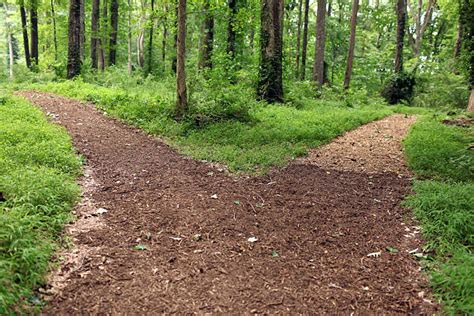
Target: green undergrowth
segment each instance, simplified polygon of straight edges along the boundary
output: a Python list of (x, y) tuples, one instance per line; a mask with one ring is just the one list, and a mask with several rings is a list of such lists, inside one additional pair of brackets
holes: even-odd
[(41, 302), (33, 294), (34, 289), (43, 284), (49, 261), (60, 240), (59, 234), (65, 223), (71, 219), (70, 211), (79, 194), (79, 186), (74, 182), (80, 171), (80, 161), (74, 153), (69, 136), (63, 129), (48, 122), (40, 111), (20, 98), (0, 94), (0, 189), (5, 201), (0, 202), (0, 314), (23, 313)]
[(255, 101), (254, 92), (245, 85), (239, 85), (224, 89), (201, 87), (203, 91), (196, 88), (197, 84), (189, 89), (196, 91), (190, 93), (190, 117), (181, 122), (177, 122), (172, 118), (175, 99), (174, 90), (169, 82), (155, 83), (151, 86), (137, 84), (133, 89), (120, 86), (105, 87), (80, 81), (68, 81), (40, 84), (31, 84), (23, 88), (33, 89), (55, 93), (76, 99), (94, 102), (98, 108), (113, 116), (118, 117), (151, 133), (163, 137), (182, 152), (195, 158), (224, 163), (234, 172), (263, 173), (273, 166), (281, 166), (291, 159), (305, 154), (309, 148), (323, 144), (346, 131), (357, 127), (368, 122), (382, 118), (394, 112), (396, 108), (388, 108), (380, 99), (356, 102), (362, 98), (355, 97), (340, 101), (315, 99), (314, 95), (299, 93), (297, 87), (287, 93), (289, 97), (288, 102), (282, 105), (271, 105)]
[(413, 126), (404, 142), (408, 163), (420, 179), (415, 182), (414, 189), (416, 193), (407, 199), (406, 204), (414, 209), (414, 213), (421, 223), (423, 234), (427, 240), (426, 251), (433, 254), (429, 263), (432, 273), (431, 281), (435, 294), (442, 300), (446, 313), (470, 315), (474, 314), (474, 170), (474, 151), (470, 147), (474, 141), (474, 132), (473, 128), (450, 126), (443, 124), (439, 117), (430, 116), (422, 119)]

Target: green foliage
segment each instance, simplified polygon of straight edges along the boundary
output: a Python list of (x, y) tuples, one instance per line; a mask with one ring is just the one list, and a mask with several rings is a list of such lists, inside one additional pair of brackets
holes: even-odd
[(434, 260), (430, 265), (432, 274), (431, 283), (435, 293), (443, 302), (445, 311), (449, 314), (474, 314), (474, 308), (474, 240), (474, 194), (473, 172), (474, 168), (474, 156), (472, 149), (468, 149), (473, 139), (472, 129), (444, 125), (433, 117), (426, 117), (413, 126), (404, 142), (409, 165), (418, 176), (431, 178), (436, 180), (416, 181), (414, 187), (416, 194), (407, 198), (406, 205), (412, 207), (422, 226), (422, 231), (427, 241), (426, 249), (435, 253)]
[(4, 97), (5, 102), (0, 107), (0, 180), (0, 191), (4, 194), (6, 201), (0, 203), (0, 314), (21, 310), (26, 307), (24, 301), (32, 296), (32, 291), (44, 282), (44, 275), (47, 270), (50, 257), (58, 241), (58, 235), (64, 224), (72, 218), (69, 212), (79, 195), (79, 189), (74, 180), (80, 169), (79, 159), (74, 155), (70, 140), (62, 128), (48, 124), (41, 112), (18, 98)]
[(385, 86), (381, 94), (389, 104), (395, 104), (399, 103), (403, 101), (410, 103), (412, 99), (415, 85), (416, 81), (414, 75), (404, 72), (394, 74), (390, 77)]
[(473, 142), (474, 138), (472, 131), (466, 131), (462, 128), (453, 126), (448, 126), (432, 119), (423, 119), (410, 130), (408, 137), (404, 140), (405, 150), (409, 166), (420, 176), (438, 179), (452, 179), (458, 181), (466, 181), (474, 179), (474, 151), (468, 147)]

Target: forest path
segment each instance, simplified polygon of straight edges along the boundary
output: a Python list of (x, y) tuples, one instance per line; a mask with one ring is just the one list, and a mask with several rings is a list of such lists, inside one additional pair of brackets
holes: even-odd
[[(83, 201), (76, 209), (79, 220), (67, 228), (75, 244), (74, 250), (64, 254), (66, 261), (51, 279), (50, 301), (43, 314), (91, 314), (222, 313), (228, 314), (271, 313), (338, 314), (431, 313), (438, 308), (428, 300), (429, 292), (419, 264), (407, 251), (420, 247), (421, 241), (409, 211), (399, 207), (403, 197), (410, 192), (409, 174), (403, 162), (400, 140), (414, 119), (396, 115), (361, 127), (312, 152), (307, 158), (297, 160), (281, 170), (274, 170), (264, 177), (232, 177), (208, 164), (185, 157), (153, 137), (102, 114), (91, 105), (45, 93), (21, 92), (23, 96), (40, 107), (68, 130), (78, 151), (87, 158), (86, 176), (81, 180), (84, 190)], [(398, 249), (399, 253), (388, 253), (387, 246)], [(380, 251), (381, 256), (367, 256)]]

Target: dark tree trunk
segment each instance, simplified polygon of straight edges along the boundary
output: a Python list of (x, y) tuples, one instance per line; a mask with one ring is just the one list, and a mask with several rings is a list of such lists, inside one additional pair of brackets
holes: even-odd
[(68, 31), (68, 50), (67, 73), (67, 78), (70, 79), (80, 74), (81, 68), (81, 33), (80, 35), (81, 27), (81, 0), (70, 0), (69, 14)]
[(166, 21), (164, 21), (163, 25), (163, 29), (162, 46), (162, 59), (163, 67), (165, 70), (166, 54), (166, 48), (167, 44), (168, 30), (167, 26)]
[(349, 45), (349, 49), (346, 69), (344, 83), (344, 89), (348, 89), (349, 88), (352, 71), (353, 65), (354, 54), (356, 34), (357, 20), (357, 16), (359, 5), (359, 0), (353, 0), (352, 4), (351, 27), (351, 31)]
[(106, 52), (108, 36), (108, 2), (107, 0), (103, 0), (103, 16), (101, 21), (102, 21), (100, 25), (101, 35), (99, 42), (99, 70), (104, 71), (106, 67)]
[(283, 101), (282, 65), (282, 59), (283, 29), (282, 25), (283, 19), (283, 0), (262, 0), (261, 5), (261, 12), (260, 59), (259, 78), (257, 92), (259, 99), (265, 100), (270, 103)]
[(54, 0), (50, 0), (52, 18), (53, 28), (53, 37), (54, 49), (54, 53), (55, 61), (57, 61), (58, 57), (58, 48), (57, 35), (56, 18), (55, 11)]
[(301, 37), (301, 33), (302, 13), (302, 6), (303, 0), (299, 0), (298, 13), (297, 32), (296, 54), (296, 76), (297, 78), (299, 77), (298, 70), (299, 72), (300, 61), (300, 57)]
[(326, 13), (326, 0), (318, 0), (317, 12), (316, 33), (315, 54), (315, 58), (313, 70), (313, 79), (317, 84), (320, 88), (324, 83), (325, 78), (324, 73), (324, 58), (326, 35), (326, 29), (325, 25)]
[(403, 51), (405, 31), (406, 21), (406, 0), (397, 0), (396, 12), (397, 16), (397, 31), (396, 44), (395, 61), (395, 65), (394, 69), (395, 73), (399, 73), (403, 72)]
[(456, 41), (454, 52), (454, 56), (456, 59), (460, 57), (462, 45), (463, 29), (461, 14), (458, 23), (458, 27)]
[(91, 68), (96, 69), (98, 68), (98, 64), (100, 35), (99, 31), (100, 29), (100, 0), (92, 0), (91, 27), (91, 43), (90, 48), (91, 46), (90, 54), (91, 64)]
[(149, 75), (151, 73), (153, 65), (153, 36), (154, 28), (155, 12), (154, 10), (155, 0), (151, 0), (151, 6), (150, 25), (149, 32), (148, 49), (147, 64), (145, 72), (145, 76)]
[(22, 29), (23, 41), (25, 57), (26, 65), (29, 68), (31, 68), (31, 58), (29, 48), (29, 42), (27, 24), (27, 18), (23, 0), (21, 1), (20, 2), (20, 10)]
[(127, 38), (128, 52), (128, 74), (131, 75), (132, 73), (132, 27), (131, 22), (132, 24), (131, 17), (131, 10), (132, 12), (131, 4), (131, 0), (128, 0), (128, 34)]
[(31, 35), (31, 46), (30, 48), (31, 60), (36, 66), (38, 63), (39, 52), (38, 45), (38, 15), (37, 17), (38, 4), (37, 0), (32, 0), (31, 3), (30, 13)]
[(309, 0), (305, 0), (305, 9), (304, 14), (303, 31), (302, 50), (301, 65), (301, 69), (300, 76), (301, 80), (305, 80), (306, 62), (307, 51), (308, 35), (308, 29), (309, 9)]
[(182, 119), (187, 110), (188, 105), (187, 102), (186, 76), (185, 71), (185, 57), (186, 23), (186, 0), (179, 0), (178, 7), (178, 18), (177, 41), (177, 62), (176, 66), (177, 72), (177, 92), (176, 115), (176, 119)]
[(81, 9), (80, 16), (81, 22), (80, 20), (81, 34), (81, 60), (84, 61), (85, 59), (85, 15), (85, 1), (83, 0), (81, 0)]
[(119, 4), (118, 0), (112, 0), (111, 2), (110, 13), (111, 17), (110, 21), (111, 29), (110, 35), (109, 60), (109, 65), (115, 65), (116, 61), (117, 40), (118, 30), (118, 16)]
[[(175, 27), (174, 42), (173, 47), (175, 52), (177, 52), (178, 31), (178, 4), (176, 4), (175, 8), (176, 16), (175, 23)], [(177, 54), (175, 54), (172, 59), (172, 63), (171, 67), (173, 72), (176, 73), (177, 71)]]
[(214, 17), (212, 12), (210, 12), (210, 5), (209, 0), (205, 0), (204, 9), (206, 11), (204, 20), (203, 24), (204, 28), (203, 40), (202, 41), (201, 51), (199, 63), (199, 68), (203, 69), (204, 68), (212, 68), (212, 54), (213, 50), (214, 30)]
[(237, 13), (237, 0), (228, 0), (228, 4), (230, 12), (230, 15), (228, 19), (227, 34), (227, 52), (229, 56), (233, 59), (235, 57), (236, 45), (236, 41), (235, 20)]

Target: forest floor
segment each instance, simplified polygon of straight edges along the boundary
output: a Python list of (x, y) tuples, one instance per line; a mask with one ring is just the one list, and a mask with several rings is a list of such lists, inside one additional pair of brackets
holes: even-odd
[(419, 263), (409, 251), (420, 248), (422, 241), (411, 211), (400, 206), (403, 197), (411, 192), (411, 175), (405, 166), (400, 142), (415, 118), (394, 115), (358, 128), (311, 152), (306, 158), (294, 160), (285, 168), (272, 170), (265, 176), (255, 177), (230, 175), (222, 167), (183, 156), (156, 138), (100, 113), (92, 105), (45, 93), (21, 92), (24, 96), (68, 130), (78, 151), (86, 158), (85, 176), (81, 180), (83, 200), (75, 209), (78, 220), (66, 228), (75, 246), (62, 254), (64, 261), (59, 270), (52, 274), (49, 286), (40, 290), (50, 302), (44, 310), (44, 314), (113, 313), (129, 314), (174, 313), (309, 313), (394, 313), (431, 314), (439, 308), (432, 300), (428, 284)]

